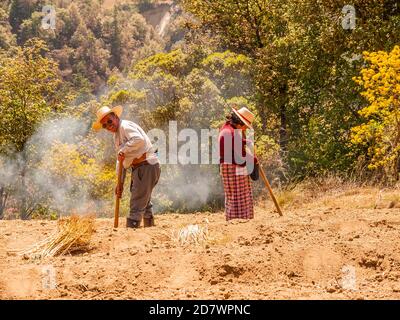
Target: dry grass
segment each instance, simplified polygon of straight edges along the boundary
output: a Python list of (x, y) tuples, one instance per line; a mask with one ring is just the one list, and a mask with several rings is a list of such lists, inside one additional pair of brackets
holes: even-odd
[[(392, 188), (386, 188), (376, 185), (363, 185), (355, 181), (349, 181), (333, 175), (320, 178), (307, 179), (299, 183), (286, 186), (281, 189), (275, 189), (274, 192), (278, 202), (283, 209), (295, 209), (307, 207), (312, 208), (321, 206), (330, 207), (352, 207), (366, 209), (400, 207), (400, 197), (399, 186)], [(266, 191), (258, 204), (261, 208), (272, 208), (273, 205)]]
[(276, 195), (276, 198), (280, 206), (283, 207), (295, 206), (304, 203), (305, 198), (305, 194), (301, 187), (297, 187), (293, 189), (283, 189), (279, 191)]
[(206, 221), (206, 225), (204, 226), (196, 224), (194, 225), (191, 224), (179, 229), (178, 231), (172, 232), (172, 240), (176, 242), (181, 246), (194, 245), (201, 245), (206, 243), (209, 239), (208, 225), (208, 221)]
[(83, 216), (73, 215), (69, 217), (61, 218), (58, 222), (58, 230), (49, 237), (38, 243), (31, 248), (20, 252), (19, 254), (32, 259), (43, 259), (43, 258), (69, 254), (79, 251), (88, 251), (90, 248), (90, 243), (91, 237), (94, 231), (94, 216)]

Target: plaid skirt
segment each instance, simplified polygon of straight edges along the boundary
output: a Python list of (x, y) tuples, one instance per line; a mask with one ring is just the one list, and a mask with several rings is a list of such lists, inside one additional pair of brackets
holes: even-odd
[(249, 175), (248, 175), (246, 167), (241, 167), (234, 164), (228, 164), (224, 163), (220, 165), (220, 171), (222, 178), (225, 196), (225, 210), (226, 220), (237, 219), (253, 219), (254, 217), (253, 198)]

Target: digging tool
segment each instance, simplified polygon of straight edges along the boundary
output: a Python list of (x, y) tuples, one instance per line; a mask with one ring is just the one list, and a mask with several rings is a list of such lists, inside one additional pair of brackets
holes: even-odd
[(278, 212), (280, 216), (284, 216), (283, 215), (282, 211), (273, 193), (271, 186), (269, 182), (261, 165), (259, 165), (259, 169), (261, 174), (261, 176), (268, 190), (273, 201)]
[[(116, 195), (115, 203), (114, 222), (114, 228), (118, 228), (119, 220), (119, 211), (120, 201), (120, 197), (117, 193)], [(118, 190), (119, 190), (121, 186), (121, 182), (123, 166), (121, 161), (118, 161), (118, 169), (117, 182), (117, 186)]]
[[(271, 186), (260, 163), (259, 164), (259, 170), (262, 178), (266, 186), (273, 201), (278, 212), (280, 216), (284, 216), (283, 215), (282, 211), (275, 197)], [(256, 155), (256, 148), (254, 144), (254, 155)]]

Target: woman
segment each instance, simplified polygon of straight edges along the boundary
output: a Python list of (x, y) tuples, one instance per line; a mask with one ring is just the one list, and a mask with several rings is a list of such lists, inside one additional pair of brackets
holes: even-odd
[(220, 156), (220, 172), (223, 182), (225, 197), (225, 210), (226, 220), (237, 219), (253, 219), (254, 215), (252, 189), (251, 188), (249, 174), (253, 169), (255, 164), (257, 163), (257, 159), (250, 153), (246, 149), (246, 139), (245, 132), (248, 128), (252, 129), (252, 123), (254, 119), (254, 114), (250, 112), (246, 107), (239, 110), (233, 108), (231, 114), (227, 117), (227, 121), (220, 130), (219, 138)]

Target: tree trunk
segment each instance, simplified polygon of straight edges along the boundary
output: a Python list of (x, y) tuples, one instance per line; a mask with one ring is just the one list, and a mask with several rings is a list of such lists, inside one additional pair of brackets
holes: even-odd
[(282, 152), (284, 155), (287, 150), (287, 141), (288, 143), (287, 136), (287, 123), (286, 108), (286, 104), (282, 104), (280, 107), (280, 128), (279, 132), (280, 140), (279, 140), (281, 152)]
[[(268, 121), (266, 113), (266, 109), (265, 107), (260, 109), (259, 113), (261, 120), (261, 128), (262, 134), (265, 134), (267, 130), (267, 121)], [(264, 104), (265, 106), (265, 103)]]
[(397, 156), (397, 159), (395, 161), (394, 170), (395, 180), (398, 181), (399, 181), (400, 177), (400, 156)]
[(287, 83), (283, 83), (280, 87), (279, 89), (280, 99), (281, 103), (279, 109), (280, 120), (279, 141), (281, 153), (282, 157), (286, 155), (288, 139), (287, 132), (287, 87), (288, 89)]
[(8, 193), (4, 187), (0, 187), (0, 219), (1, 221), (4, 217), (4, 211), (6, 206), (8, 195)]
[(27, 158), (25, 150), (23, 151), (22, 152), (23, 162), (23, 166), (21, 172), (21, 180), (20, 189), (21, 187), (20, 194), (20, 218), (23, 220), (27, 220), (29, 219), (29, 215), (27, 201), (27, 186), (26, 182), (27, 164)]

